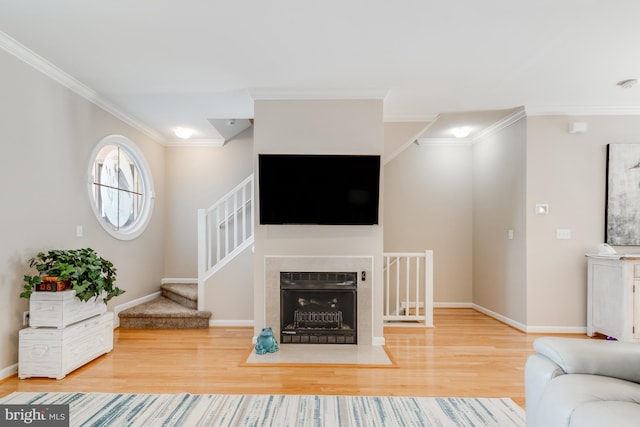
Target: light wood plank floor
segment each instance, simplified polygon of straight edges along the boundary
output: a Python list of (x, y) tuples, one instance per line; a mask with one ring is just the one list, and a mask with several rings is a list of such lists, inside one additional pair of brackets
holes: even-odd
[(252, 328), (213, 327), (206, 330), (116, 330), (114, 350), (70, 374), (63, 380), (36, 378), (20, 380), (15, 376), (0, 382), (0, 397), (15, 391), (86, 391), (141, 393), (174, 393), (179, 392), (241, 394), (314, 394), (484, 397), (509, 397), (524, 407), (524, 391), (523, 370), (526, 359), (532, 352), (532, 342), (537, 336), (522, 333), (472, 309), (435, 309), (434, 320), (435, 328), (387, 327), (385, 331), (386, 347), (398, 366), (390, 368), (377, 367), (303, 366), (240, 366), (251, 349)]

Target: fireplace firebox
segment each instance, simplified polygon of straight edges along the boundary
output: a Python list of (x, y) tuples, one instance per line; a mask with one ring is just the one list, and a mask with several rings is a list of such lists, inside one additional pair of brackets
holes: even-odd
[(357, 272), (280, 272), (280, 284), (281, 302), (280, 306), (281, 332), (281, 343), (318, 344), (357, 344)]

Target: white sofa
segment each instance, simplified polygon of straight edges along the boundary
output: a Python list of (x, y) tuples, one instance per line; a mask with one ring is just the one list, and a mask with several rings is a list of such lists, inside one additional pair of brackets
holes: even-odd
[(525, 368), (525, 382), (527, 427), (640, 427), (640, 344), (604, 340), (552, 337), (541, 337), (534, 341), (535, 354), (528, 358)]

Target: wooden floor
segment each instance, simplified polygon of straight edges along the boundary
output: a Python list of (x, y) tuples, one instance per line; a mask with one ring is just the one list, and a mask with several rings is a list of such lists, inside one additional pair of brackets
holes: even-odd
[(174, 393), (179, 392), (241, 394), (317, 394), (482, 397), (510, 397), (519, 405), (524, 406), (523, 370), (526, 359), (532, 352), (532, 342), (537, 335), (527, 335), (471, 309), (435, 309), (434, 320), (435, 328), (385, 327), (386, 347), (398, 367), (350, 367), (309, 365), (305, 366), (241, 366), (251, 348), (252, 328), (213, 327), (206, 330), (115, 330), (114, 351), (75, 371), (62, 380), (36, 378), (21, 380), (14, 376), (0, 382), (0, 397), (15, 391), (86, 391), (141, 393)]

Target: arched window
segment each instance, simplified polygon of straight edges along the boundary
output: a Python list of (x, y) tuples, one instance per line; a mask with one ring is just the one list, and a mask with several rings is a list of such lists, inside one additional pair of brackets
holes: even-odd
[(103, 228), (111, 235), (122, 240), (129, 240), (138, 237), (144, 230), (150, 221), (153, 205), (153, 186), (149, 170), (142, 155), (133, 142), (121, 135), (111, 135), (102, 139), (96, 146), (92, 154), (89, 169), (89, 189), (91, 202), (94, 212)]

